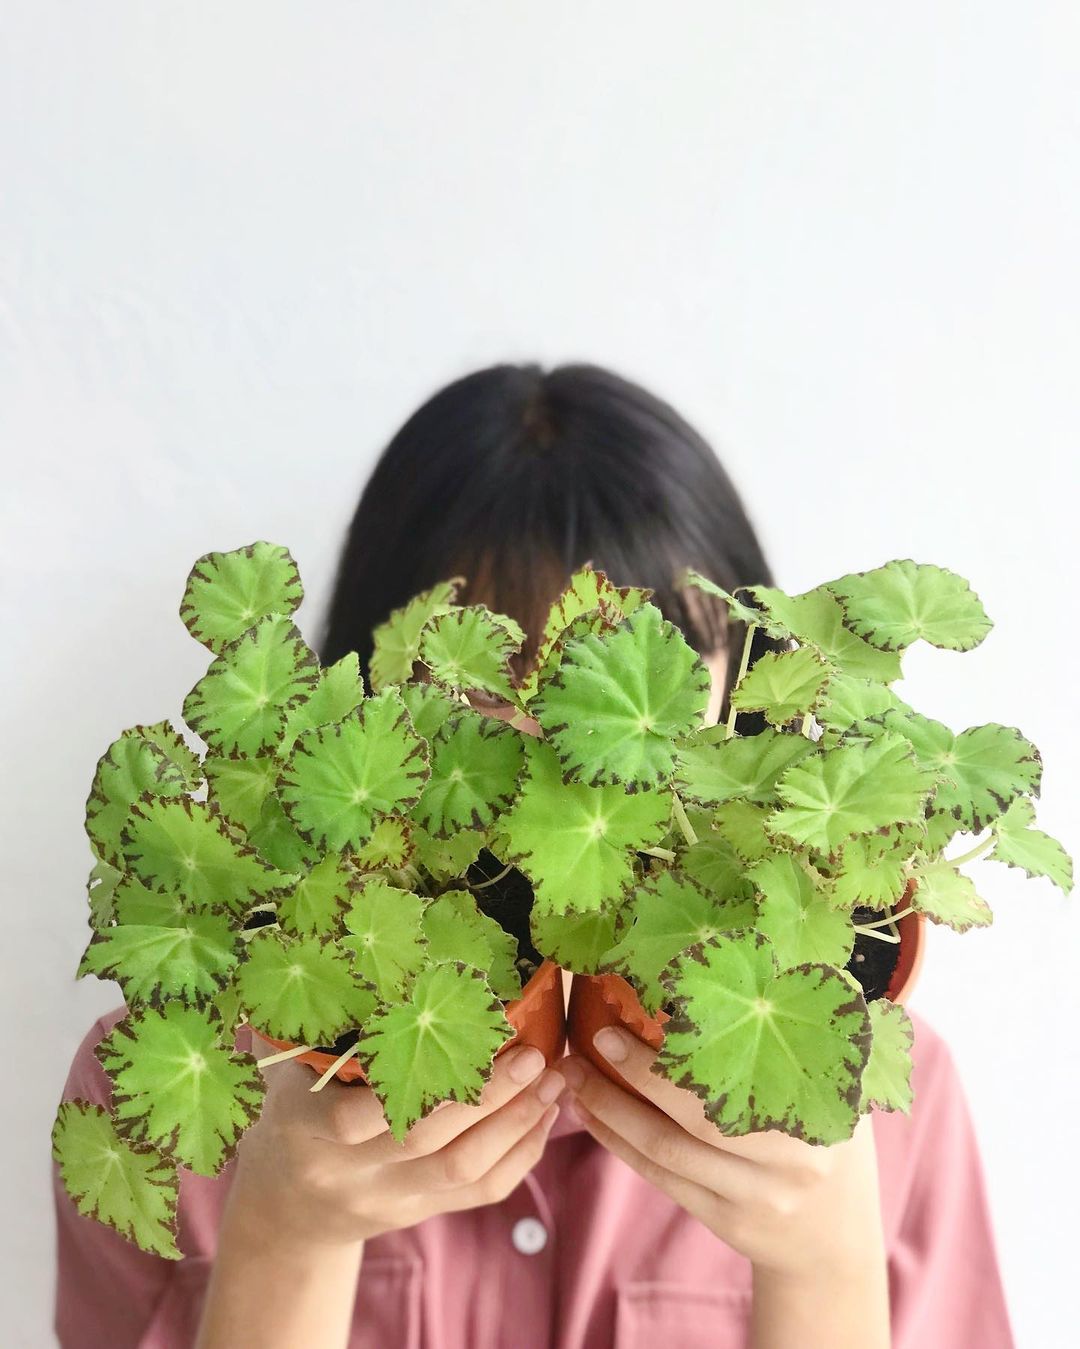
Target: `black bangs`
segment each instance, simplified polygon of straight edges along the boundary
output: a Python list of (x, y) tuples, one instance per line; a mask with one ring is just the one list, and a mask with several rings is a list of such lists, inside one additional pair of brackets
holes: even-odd
[[(355, 650), (366, 673), (372, 654), (372, 630), (413, 594), (453, 575), (466, 577), (465, 602), (482, 602), (517, 619), (528, 633), (527, 665), (550, 604), (574, 570), (590, 562), (617, 584), (650, 587), (657, 605), (703, 655), (727, 646), (730, 685), (744, 637), (739, 625), (728, 625), (720, 604), (675, 584), (689, 566), (726, 588), (772, 582), (771, 572), (737, 492), (711, 448), (673, 409), (638, 386), (594, 365), (565, 365), (545, 373), (537, 366), (503, 365), (473, 373), (439, 391), (412, 415), (386, 448), (363, 492), (344, 543), (319, 653), (325, 664)], [(740, 731), (754, 730), (751, 718), (740, 718)], [(754, 658), (773, 644), (755, 641)]]

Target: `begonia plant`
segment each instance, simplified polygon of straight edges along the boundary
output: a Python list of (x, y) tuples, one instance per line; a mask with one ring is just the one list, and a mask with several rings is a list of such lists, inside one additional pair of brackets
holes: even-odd
[[(477, 1101), (498, 1050), (514, 1033), (505, 1012), (543, 956), (579, 974), (618, 973), (631, 983), (646, 1010), (670, 1015), (654, 1070), (701, 1096), (707, 1116), (726, 1134), (773, 1128), (821, 1145), (849, 1137), (862, 1112), (910, 1106), (910, 1019), (861, 974), (862, 949), (897, 942), (897, 924), (910, 910), (961, 932), (992, 920), (964, 866), (980, 854), (1071, 889), (1072, 864), (1060, 844), (1034, 826), (1041, 757), (1017, 728), (993, 724), (954, 731), (916, 712), (894, 693), (904, 649), (918, 640), (961, 652), (979, 644), (992, 625), (966, 581), (941, 568), (900, 560), (791, 596), (761, 585), (730, 594), (691, 572), (682, 579), (719, 602), (747, 634), (725, 724), (704, 725), (710, 678), (701, 658), (640, 588), (617, 588), (590, 566), (578, 572), (552, 607), (528, 675), (513, 673), (525, 636), (515, 620), (458, 600), (454, 580), (417, 596), (378, 629), (367, 688), (354, 653), (324, 669), (292, 620), (303, 590), (288, 550), (260, 542), (198, 559), (179, 611), (189, 631), (212, 652), (208, 670), (182, 702), (189, 738), (168, 721), (126, 729), (99, 760), (87, 805), (90, 940), (78, 971), (118, 982), (128, 1011), (96, 1049), (112, 1088), (111, 1110), (76, 1100), (60, 1105), (53, 1151), (78, 1210), (111, 1225), (145, 1249), (174, 1258), (178, 1166), (209, 1177), (228, 1161), (261, 1108), (264, 1072), (234, 1041), (241, 1025), (291, 1045), (274, 1059), (322, 1046), (337, 1055), (314, 1089), (355, 1056), (397, 1139), (442, 1100)], [(530, 905), (525, 939), (484, 891), (508, 873), (526, 882)], [(750, 664), (751, 640), (760, 629), (780, 648)], [(738, 713), (761, 713), (766, 729), (740, 735)], [(984, 836), (960, 855), (945, 856), (958, 834)], [(505, 720), (483, 715), (477, 698), (505, 704)]]

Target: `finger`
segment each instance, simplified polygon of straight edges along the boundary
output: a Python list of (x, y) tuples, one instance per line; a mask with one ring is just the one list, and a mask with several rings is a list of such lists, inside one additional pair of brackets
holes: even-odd
[(604, 1027), (594, 1038), (594, 1048), (614, 1066), (624, 1079), (695, 1136), (729, 1153), (757, 1164), (778, 1165), (803, 1165), (811, 1154), (819, 1154), (820, 1148), (775, 1129), (763, 1130), (740, 1136), (725, 1135), (706, 1117), (703, 1100), (690, 1090), (679, 1087), (651, 1070), (658, 1053), (633, 1035), (614, 1027)]
[(564, 1078), (555, 1070), (550, 1068), (534, 1086), (527, 1089), (459, 1134), (436, 1152), (403, 1162), (392, 1169), (389, 1180), (403, 1195), (452, 1191), (474, 1185), (489, 1172), (496, 1160), (504, 1155), (533, 1129), (564, 1088)]
[(365, 1149), (365, 1161), (377, 1164), (390, 1161), (405, 1161), (435, 1154), (465, 1131), (504, 1106), (539, 1077), (545, 1067), (545, 1058), (537, 1048), (521, 1045), (497, 1056), (491, 1076), (476, 1105), (450, 1103), (436, 1110), (413, 1126), (402, 1143), (388, 1134), (378, 1139), (376, 1144)]
[[(574, 1108), (580, 1108), (583, 1118), (589, 1116), (661, 1170), (694, 1182), (712, 1192), (736, 1202), (745, 1198), (753, 1188), (755, 1168), (749, 1160), (732, 1155), (716, 1143), (699, 1138), (658, 1106), (639, 1100), (612, 1082), (585, 1061), (574, 1056), (574, 1062), (567, 1061), (562, 1069), (572, 1092)], [(709, 1124), (713, 1134), (722, 1139), (715, 1127)]]
[(718, 1130), (706, 1117), (702, 1100), (692, 1092), (676, 1085), (652, 1071), (658, 1052), (635, 1036), (610, 1025), (600, 1030), (594, 1038), (594, 1047), (619, 1073), (627, 1082), (685, 1128), (699, 1137), (706, 1138), (717, 1134)]
[[(573, 1108), (590, 1134), (604, 1147), (622, 1160), (646, 1180), (719, 1235), (723, 1236), (736, 1212), (737, 1206), (722, 1195), (666, 1168), (651, 1156), (642, 1152), (624, 1137), (591, 1113), (582, 1109), (575, 1097)], [(680, 1127), (670, 1121), (672, 1129)]]
[(477, 1183), (440, 1198), (439, 1211), (453, 1211), (501, 1202), (521, 1183), (525, 1176), (539, 1161), (560, 1108), (557, 1103), (547, 1107), (544, 1113), (528, 1132), (515, 1143), (509, 1149)]

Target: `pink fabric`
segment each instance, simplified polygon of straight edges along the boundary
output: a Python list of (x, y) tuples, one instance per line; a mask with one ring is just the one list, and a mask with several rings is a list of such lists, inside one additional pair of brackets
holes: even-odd
[[(746, 1349), (751, 1292), (749, 1264), (561, 1115), (540, 1163), (506, 1201), (486, 1208), (439, 1217), (368, 1242), (360, 1274), (350, 1349), (653, 1349), (661, 1342), (691, 1349)], [(875, 1121), (889, 1262), (894, 1349), (1013, 1349), (995, 1254), (979, 1157), (962, 1090), (946, 1046), (931, 1028), (916, 1018), (915, 1106), (911, 1117), (877, 1114)], [(231, 1176), (228, 1169), (213, 1180), (182, 1173), (179, 1240), (186, 1258), (175, 1263), (145, 1254), (96, 1222), (79, 1216), (56, 1178), (59, 1259), (56, 1326), (62, 1349), (176, 1349), (193, 1343), (214, 1250), (218, 1221)], [(107, 1082), (91, 1050), (122, 1013), (118, 1012), (96, 1023), (73, 1062), (64, 1097), (107, 1103)], [(548, 1240), (535, 1251), (539, 1222)]]

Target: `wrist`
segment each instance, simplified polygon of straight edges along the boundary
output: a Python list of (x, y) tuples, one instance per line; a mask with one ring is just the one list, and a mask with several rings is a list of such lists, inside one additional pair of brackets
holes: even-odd
[(752, 1349), (786, 1349), (796, 1343), (803, 1349), (886, 1349), (890, 1342), (888, 1276), (884, 1253), (867, 1253), (861, 1257), (819, 1261), (796, 1268), (753, 1265), (753, 1292)]
[(849, 1254), (834, 1254), (815, 1257), (804, 1262), (783, 1265), (766, 1262), (752, 1262), (754, 1287), (787, 1288), (833, 1288), (862, 1283), (883, 1276), (886, 1271), (886, 1261), (883, 1249), (872, 1249)]
[(281, 1263), (295, 1269), (308, 1261), (323, 1261), (339, 1251), (345, 1264), (353, 1257), (359, 1263), (364, 1244), (363, 1236), (333, 1236), (327, 1225), (305, 1215), (295, 1202), (289, 1202), (271, 1186), (263, 1184), (261, 1178), (239, 1165), (231, 1187), (221, 1225), (221, 1240), (268, 1264)]

